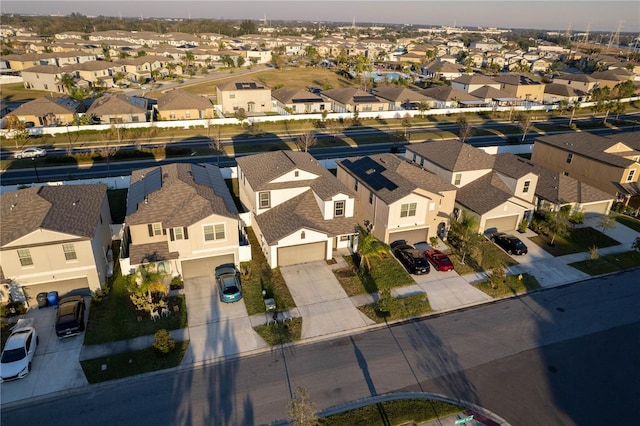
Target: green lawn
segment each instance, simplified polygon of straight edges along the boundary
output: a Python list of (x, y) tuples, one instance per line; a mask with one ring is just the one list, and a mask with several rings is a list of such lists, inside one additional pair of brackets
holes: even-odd
[(483, 237), (479, 237), (473, 245), (471, 249), (464, 259), (464, 265), (462, 262), (462, 253), (454, 246), (449, 244), (452, 251), (448, 254), (454, 265), (454, 269), (458, 274), (463, 275), (478, 272), (487, 271), (499, 266), (511, 266), (519, 263), (490, 241)]
[(254, 327), (254, 329), (269, 345), (274, 346), (288, 343), (300, 340), (301, 336), (302, 318), (293, 318), (292, 320), (284, 323), (280, 322), (274, 324), (258, 326)]
[(596, 259), (589, 259), (569, 264), (571, 266), (581, 271), (593, 276), (598, 275), (616, 272), (627, 269), (640, 267), (640, 252), (634, 251), (630, 251), (603, 256)]
[(343, 256), (344, 260), (347, 262), (348, 266), (343, 268), (332, 271), (349, 297), (362, 294), (367, 294), (362, 282), (359, 277), (357, 269), (354, 264), (352, 256)]
[(580, 227), (576, 228), (571, 228), (568, 237), (556, 237), (553, 246), (549, 244), (551, 240), (551, 235), (540, 234), (528, 239), (538, 245), (554, 256), (560, 256), (573, 253), (588, 252), (590, 248), (594, 245), (599, 248), (603, 248), (620, 244), (617, 241), (591, 227)]
[(521, 281), (518, 276), (507, 276), (503, 282), (499, 283), (493, 288), (489, 281), (473, 284), (473, 286), (494, 298), (498, 298), (505, 297), (528, 292), (529, 291), (541, 288), (541, 287), (537, 280), (533, 275), (523, 274)]
[(371, 268), (368, 272), (365, 268), (358, 268), (358, 274), (366, 293), (374, 293), (384, 289), (390, 289), (395, 287), (399, 287), (416, 284), (411, 276), (402, 265), (401, 263), (397, 261), (390, 251), (386, 251), (379, 255), (370, 257)]
[(621, 214), (615, 216), (615, 220), (620, 223), (638, 232), (640, 232), (640, 220), (634, 218), (626, 215), (621, 215)]
[(423, 293), (392, 299), (389, 303), (388, 310), (383, 312), (379, 309), (377, 304), (370, 304), (358, 308), (367, 316), (377, 323), (383, 323), (387, 321), (397, 321), (409, 318), (419, 317), (432, 311), (427, 294)]
[[(88, 382), (92, 384), (131, 376), (176, 367), (180, 364), (189, 344), (189, 341), (176, 342), (176, 348), (171, 352), (165, 355), (159, 353), (152, 347), (137, 351), (127, 352), (89, 360), (81, 361), (81, 365)], [(106, 365), (106, 369), (102, 368)]]
[(321, 419), (321, 424), (329, 426), (356, 425), (381, 426), (394, 425), (408, 425), (422, 423), (438, 419), (463, 412), (464, 408), (434, 400), (409, 399), (403, 400), (389, 401), (352, 410)]

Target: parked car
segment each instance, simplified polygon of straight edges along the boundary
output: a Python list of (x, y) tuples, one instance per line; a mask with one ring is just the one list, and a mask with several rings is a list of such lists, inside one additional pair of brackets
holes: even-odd
[(524, 255), (528, 253), (528, 249), (526, 245), (518, 238), (514, 236), (503, 233), (496, 233), (491, 236), (491, 240), (509, 254)]
[(85, 328), (84, 315), (85, 317), (85, 303), (82, 296), (77, 295), (62, 298), (59, 302), (56, 318), (55, 328), (57, 336), (61, 338), (74, 336), (80, 334)]
[(449, 271), (454, 270), (454, 266), (452, 262), (447, 255), (436, 249), (429, 249), (424, 251), (424, 254), (427, 260), (433, 265), (436, 270), (441, 271)]
[(242, 299), (242, 291), (239, 273), (234, 264), (224, 264), (215, 268), (215, 278), (219, 288), (219, 294), (221, 302), (229, 303), (238, 301)]
[(408, 244), (403, 240), (399, 240), (391, 243), (392, 252), (395, 256), (411, 274), (426, 274), (430, 272), (430, 266), (423, 254), (413, 246)]
[(14, 153), (15, 159), (44, 157), (47, 153), (45, 149), (35, 147), (31, 147), (19, 152)]
[(21, 326), (19, 321), (15, 328), (8, 338), (3, 351), (0, 357), (0, 382), (15, 380), (23, 378), (27, 376), (31, 370), (32, 366), (32, 362), (39, 340), (35, 329), (31, 326)]

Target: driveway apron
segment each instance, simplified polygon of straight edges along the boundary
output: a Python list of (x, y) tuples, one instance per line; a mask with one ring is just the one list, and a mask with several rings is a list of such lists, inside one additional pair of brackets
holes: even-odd
[(337, 333), (348, 330), (361, 328), (374, 323), (355, 307), (328, 266), (325, 261), (317, 261), (303, 264), (281, 267), (281, 273), (297, 306), (299, 312), (303, 319), (302, 334), (303, 339)]

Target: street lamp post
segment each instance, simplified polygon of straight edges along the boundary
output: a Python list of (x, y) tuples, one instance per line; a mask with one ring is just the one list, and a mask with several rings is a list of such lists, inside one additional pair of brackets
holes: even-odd
[(35, 173), (37, 182), (40, 183), (40, 180), (36, 164), (36, 159), (35, 157), (31, 157), (31, 158)]

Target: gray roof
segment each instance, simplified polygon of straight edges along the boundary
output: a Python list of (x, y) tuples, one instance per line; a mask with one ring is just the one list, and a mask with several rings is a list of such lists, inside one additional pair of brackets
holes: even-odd
[[(309, 186), (317, 196), (324, 200), (330, 199), (338, 193), (353, 195), (353, 193), (341, 183), (309, 153), (294, 151), (275, 151), (235, 158), (238, 166), (254, 191), (263, 191), (287, 188), (293, 188)], [(310, 180), (276, 183), (270, 183), (275, 179), (293, 170), (302, 170), (319, 176)]]
[(203, 165), (176, 163), (133, 171), (127, 199), (127, 216), (124, 222), (129, 225), (156, 223), (162, 223), (164, 228), (187, 226), (213, 215), (234, 218), (238, 218), (238, 213), (227, 186), (218, 168), (212, 165)]
[(331, 99), (335, 100), (343, 104), (351, 104), (374, 103), (381, 103), (382, 101), (375, 96), (358, 88), (348, 87), (350, 88), (338, 88), (327, 90), (322, 92), (322, 96)]
[(509, 200), (513, 195), (510, 190), (496, 172), (491, 172), (475, 180), (459, 189), (456, 195), (456, 202), (476, 213), (482, 215), (499, 206)]
[(545, 85), (544, 93), (566, 97), (577, 97), (584, 96), (588, 95), (588, 93), (565, 84), (555, 83), (550, 83)]
[(324, 99), (322, 97), (307, 90), (296, 88), (285, 87), (272, 91), (271, 97), (285, 104), (300, 103), (309, 103), (324, 102)]
[(495, 157), (481, 150), (470, 145), (454, 140), (440, 140), (414, 144), (406, 145), (406, 150), (410, 152), (414, 152), (424, 158), (428, 161), (435, 164), (441, 168), (453, 172), (492, 169), (494, 164)]
[(179, 258), (179, 252), (170, 252), (169, 250), (167, 241), (143, 244), (130, 244), (129, 258), (132, 265), (162, 261)]
[(453, 80), (453, 82), (457, 83), (466, 84), (471, 84), (475, 85), (480, 84), (485, 85), (498, 84), (495, 80), (487, 76), (479, 74), (465, 74)]
[(511, 98), (512, 96), (506, 92), (487, 85), (485, 85), (469, 93), (477, 98), (484, 99), (498, 99)]
[(516, 86), (531, 85), (538, 85), (543, 84), (536, 81), (527, 76), (521, 74), (507, 73), (501, 73), (494, 77), (495, 82), (501, 83), (503, 84)]
[(147, 108), (147, 100), (143, 98), (132, 96), (128, 96), (124, 94), (115, 94), (111, 95), (103, 96), (95, 100), (87, 110), (86, 114), (97, 116), (119, 114), (146, 114)]
[(157, 102), (158, 110), (180, 110), (191, 109), (204, 110), (213, 108), (213, 105), (210, 100), (205, 97), (194, 94), (178, 89), (179, 90), (174, 90), (164, 93), (158, 97)]
[(433, 100), (423, 94), (409, 89), (405, 87), (403, 87), (388, 85), (390, 86), (383, 86), (373, 89), (374, 94), (380, 98), (397, 102), (403, 102), (407, 101), (412, 102), (428, 102)]
[[(553, 146), (566, 152), (576, 154), (618, 167), (626, 168), (635, 163), (634, 161), (623, 157), (621, 155), (640, 155), (640, 131), (635, 131), (612, 136), (600, 136), (586, 132), (561, 134), (536, 138), (534, 143), (541, 143)], [(616, 145), (620, 141), (636, 151), (620, 153), (607, 153), (606, 150)]]
[(357, 222), (354, 217), (341, 217), (328, 220), (324, 219), (314, 195), (310, 189), (303, 193), (253, 218), (258, 224), (268, 244), (272, 245), (281, 239), (302, 229), (309, 229), (326, 234), (331, 237), (354, 233), (357, 226)]
[[(33, 187), (4, 193), (0, 198), (2, 225), (0, 229), (0, 245), (4, 246), (39, 229), (43, 229), (72, 235), (83, 238), (89, 239), (93, 237), (99, 223), (102, 206), (106, 196), (107, 184), (87, 184), (85, 185), (70, 185)], [(110, 218), (102, 218), (110, 222)]]
[(371, 190), (386, 203), (390, 204), (412, 193), (417, 189), (422, 189), (434, 193), (445, 191), (456, 191), (455, 186), (445, 182), (433, 173), (429, 172), (410, 162), (393, 154), (387, 153), (361, 157), (349, 158), (338, 162), (338, 166), (341, 167), (365, 186)]
[(78, 112), (82, 112), (83, 107), (83, 103), (67, 96), (56, 98), (44, 96), (25, 103), (21, 105), (9, 114), (17, 116), (28, 115), (44, 116), (49, 113), (58, 114), (72, 114)]
[(431, 98), (441, 101), (476, 101), (480, 99), (466, 92), (455, 89), (450, 86), (437, 86), (426, 89), (420, 90), (419, 93)]

